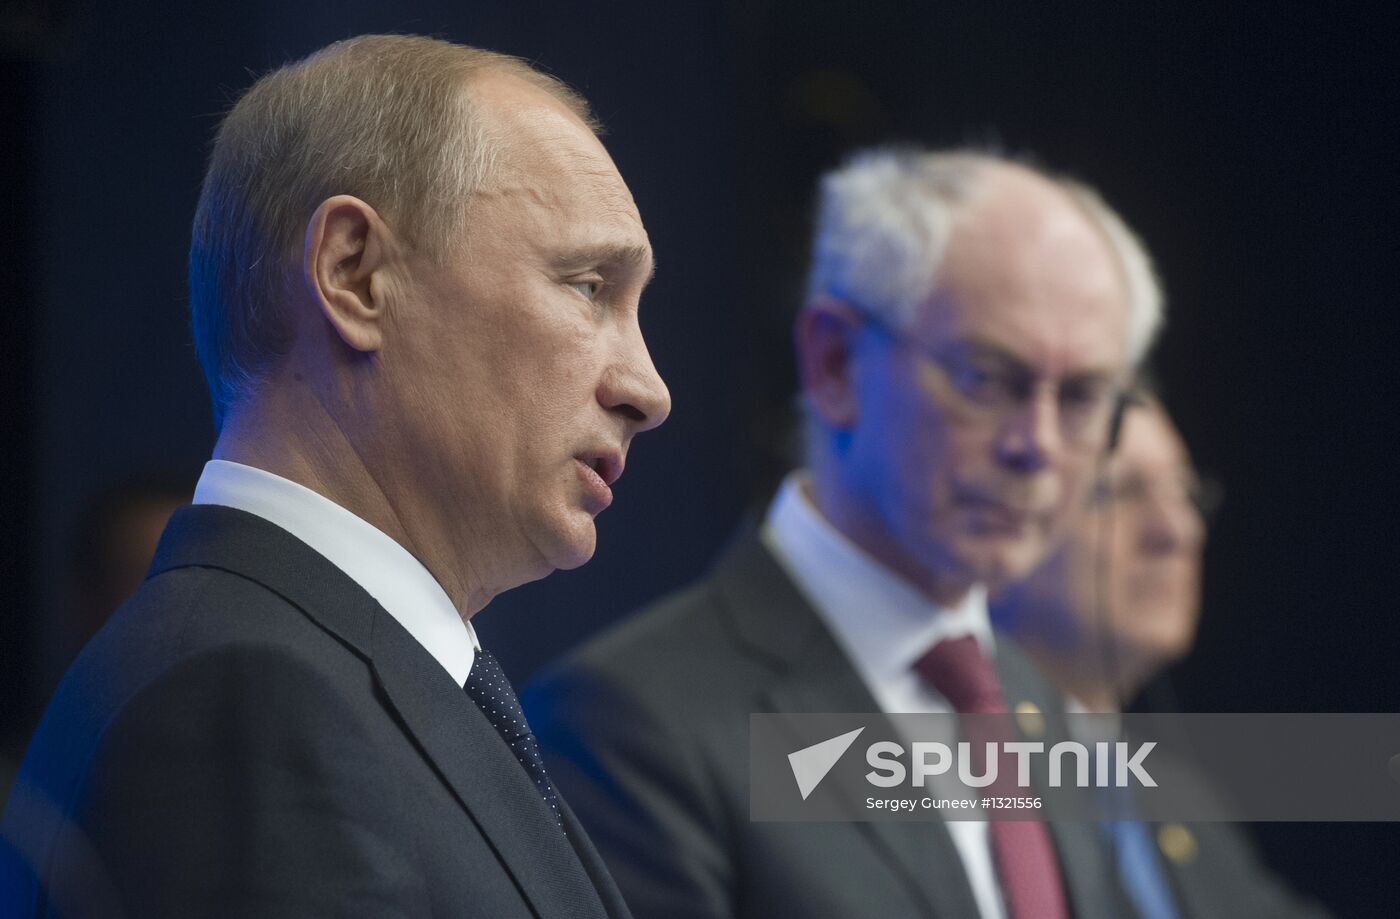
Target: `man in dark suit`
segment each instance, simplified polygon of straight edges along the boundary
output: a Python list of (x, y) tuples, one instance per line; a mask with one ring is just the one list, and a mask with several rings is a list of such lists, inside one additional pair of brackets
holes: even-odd
[[(1186, 446), (1159, 399), (1143, 391), (1125, 413), (1118, 442), (1085, 514), (1081, 514), (1055, 552), (1030, 575), (993, 598), (990, 608), (994, 625), (1014, 638), (1066, 699), (1071, 712), (1116, 713), (1149, 681), (1186, 654), (1193, 644), (1200, 611), (1202, 566), (1207, 514), (1219, 497), (1197, 475)], [(1227, 823), (1193, 824), (1125, 819), (1104, 822), (1101, 828), (1114, 847), (1116, 867), (1124, 888), (1140, 915), (1154, 919), (1320, 916), (1323, 912), (1297, 898), (1263, 866), (1239, 828)], [(1068, 725), (1073, 735), (1103, 724), (1103, 719), (1082, 718)]]
[(1026, 574), (1045, 556), (1087, 494), (1124, 385), (1160, 321), (1160, 297), (1146, 254), (1121, 221), (1089, 190), (1011, 162), (978, 154), (887, 150), (861, 154), (823, 179), (809, 293), (795, 329), (806, 418), (806, 468), (786, 480), (758, 532), (743, 534), (705, 580), (584, 648), (527, 694), (526, 704), (549, 760), (636, 913), (644, 917), (964, 917), (1041, 919), (1132, 915), (1108, 868), (1108, 850), (1091, 825), (1034, 821), (788, 824), (749, 820), (748, 715), (754, 712), (979, 712), (999, 708), (1053, 718), (1057, 697), (1016, 649), (990, 629), (985, 590)]
[(554, 789), (506, 679), (468, 622), (498, 592), (588, 560), (595, 546), (594, 516), (608, 505), (632, 436), (663, 421), (670, 404), (638, 329), (636, 307), (651, 270), (650, 245), (628, 190), (597, 138), (585, 102), (558, 82), (507, 56), (416, 37), (369, 36), (340, 43), (258, 80), (220, 126), (194, 224), (190, 263), (193, 328), (221, 429), (191, 506), (173, 516), (144, 585), (85, 649), (49, 705), (5, 813), (0, 909), (5, 916), (365, 916), (618, 917), (628, 912), (586, 835)]

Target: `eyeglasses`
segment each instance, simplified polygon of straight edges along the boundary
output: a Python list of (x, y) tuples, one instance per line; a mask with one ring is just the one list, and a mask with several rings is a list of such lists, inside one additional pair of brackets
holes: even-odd
[(1091, 498), (1092, 502), (1099, 505), (1113, 504), (1128, 507), (1141, 507), (1154, 500), (1191, 508), (1206, 523), (1210, 523), (1217, 514), (1224, 499), (1224, 487), (1214, 478), (1189, 475), (1178, 478), (1164, 478), (1130, 474), (1100, 480), (1096, 485)]
[(1041, 390), (1049, 388), (1054, 398), (1059, 432), (1065, 444), (1078, 449), (1101, 449), (1106, 446), (1115, 410), (1128, 393), (1115, 376), (1093, 372), (1056, 381), (1040, 380), (1033, 371), (999, 349), (969, 344), (936, 353), (869, 313), (862, 311), (864, 322), (890, 339), (910, 349), (924, 366), (934, 371), (925, 378), (939, 400), (970, 421), (988, 426), (1001, 424), (1040, 397)]

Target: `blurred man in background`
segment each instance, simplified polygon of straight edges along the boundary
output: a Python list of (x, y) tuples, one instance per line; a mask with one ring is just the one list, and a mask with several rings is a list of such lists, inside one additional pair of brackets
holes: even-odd
[(1125, 412), (1120, 442), (1091, 498), (1089, 508), (1068, 531), (1062, 546), (1028, 578), (1012, 584), (992, 599), (993, 624), (1015, 637), (1044, 673), (1082, 710), (1114, 713), (1148, 681), (1191, 650), (1199, 614), (1206, 511), (1214, 502), (1214, 490), (1201, 482), (1193, 467), (1185, 446), (1157, 398), (1147, 395)]
[[(1208, 515), (1219, 500), (1218, 490), (1198, 476), (1185, 445), (1158, 398), (1144, 393), (1124, 412), (1119, 442), (1086, 508), (1055, 553), (1031, 575), (992, 598), (992, 623), (1016, 640), (1065, 696), (1071, 712), (1117, 713), (1148, 682), (1191, 650), (1200, 611), (1202, 561)], [(1143, 919), (1320, 916), (1320, 909), (1296, 899), (1262, 866), (1241, 830), (1228, 824), (1147, 824), (1130, 819), (1103, 823), (1124, 890)], [(1070, 718), (1071, 733), (1088, 722)]]
[(751, 822), (748, 811), (750, 712), (958, 712), (1057, 707), (1056, 696), (1015, 648), (992, 633), (985, 591), (1031, 573), (1087, 499), (1122, 391), (1160, 322), (1161, 300), (1146, 254), (1119, 218), (1090, 190), (1015, 163), (982, 154), (884, 150), (862, 153), (823, 179), (808, 295), (795, 329), (807, 428), (805, 467), (785, 481), (759, 530), (743, 534), (706, 579), (587, 646), (534, 688), (526, 703), (559, 780), (582, 815), (635, 911), (643, 917), (959, 917), (1053, 919), (1124, 916), (1103, 842), (1091, 827), (1033, 821), (791, 824)]

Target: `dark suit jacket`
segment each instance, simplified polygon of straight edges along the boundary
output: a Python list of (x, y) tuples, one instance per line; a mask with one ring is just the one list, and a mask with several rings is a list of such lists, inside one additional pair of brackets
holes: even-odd
[[(941, 823), (759, 823), (749, 821), (749, 712), (878, 712), (879, 707), (821, 620), (752, 531), (733, 545), (710, 577), (597, 639), (547, 675), (524, 695), (526, 708), (556, 780), (569, 795), (639, 919), (742, 917), (746, 919), (829, 918), (977, 917), (977, 909), (953, 841)], [(1073, 915), (1082, 919), (1119, 919), (1134, 914), (1119, 888), (1106, 840), (1095, 823), (1056, 822), (1050, 825)], [(1051, 720), (1051, 731), (1063, 735), (1060, 700), (1009, 640), (999, 640), (996, 663), (1010, 707), (1030, 701)], [(1182, 917), (1277, 915), (1250, 907), (1251, 876), (1231, 873), (1243, 862), (1208, 867), (1203, 858), (1194, 863), (1198, 880), (1240, 890), (1235, 913), (1203, 912), (1183, 908)]]
[(584, 832), (565, 808), (567, 839), (560, 834), (525, 772), (485, 717), (428, 652), (350, 578), (293, 536), (260, 518), (229, 508), (202, 506), (182, 510), (172, 517), (146, 583), (81, 654), (54, 696), (25, 758), (2, 825), (8, 855), (0, 872), (0, 916), (307, 916), (625, 917), (629, 913)]

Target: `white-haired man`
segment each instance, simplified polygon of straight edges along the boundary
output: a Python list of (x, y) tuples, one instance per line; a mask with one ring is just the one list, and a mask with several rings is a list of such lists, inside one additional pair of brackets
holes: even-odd
[(633, 436), (662, 422), (670, 405), (637, 326), (637, 303), (652, 269), (649, 241), (627, 187), (596, 137), (585, 103), (560, 83), (509, 57), (419, 37), (370, 36), (339, 43), (260, 79), (232, 109), (219, 130), (195, 219), (190, 264), (193, 328), (221, 429), (191, 506), (174, 514), (144, 585), (84, 650), (53, 699), (27, 755), (4, 819), (9, 869), (0, 880), (0, 912), (7, 916), (361, 916), (624, 917), (627, 910), (587, 838), (552, 786), (509, 684), (467, 621), (498, 592), (588, 560), (595, 547), (594, 516), (607, 506)]
[(980, 154), (882, 150), (859, 154), (823, 180), (809, 292), (795, 328), (807, 429), (806, 467), (785, 481), (760, 530), (741, 537), (706, 580), (589, 645), (527, 694), (527, 705), (551, 762), (639, 917), (711, 917), (1116, 917), (1125, 914), (1100, 842), (1086, 827), (1033, 821), (810, 824), (750, 822), (748, 794), (749, 712), (972, 712), (982, 705), (962, 690), (970, 673), (995, 686), (1000, 705), (1054, 707), (1056, 698), (1025, 659), (991, 632), (986, 589), (1025, 575), (1049, 552), (1092, 483), (1121, 393), (1160, 321), (1161, 301), (1147, 257), (1121, 221), (1091, 191), (1012, 162)]

